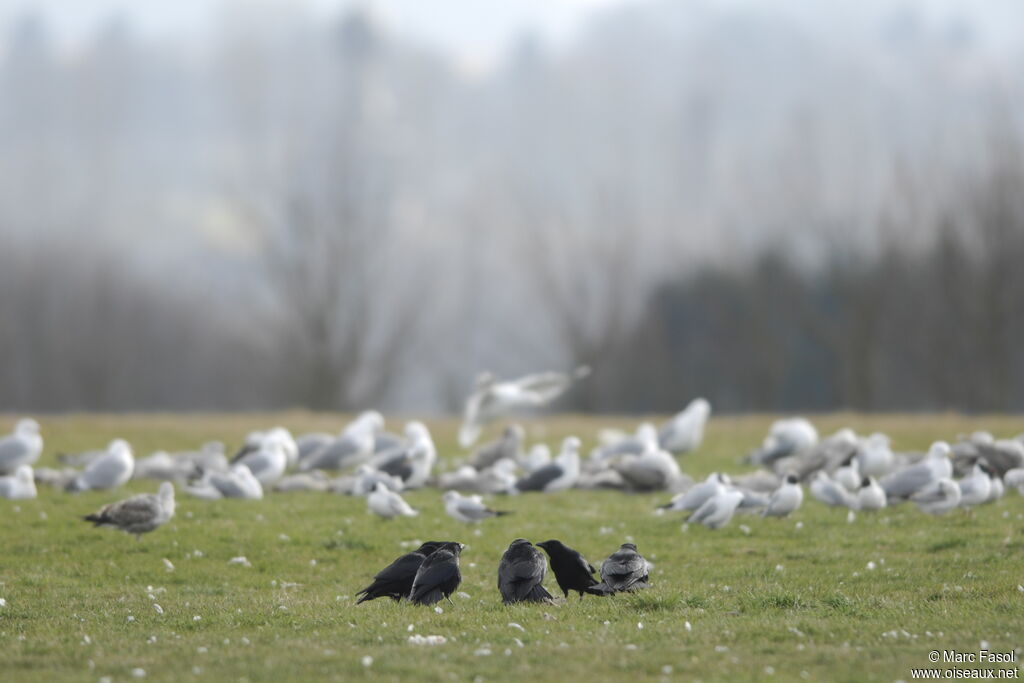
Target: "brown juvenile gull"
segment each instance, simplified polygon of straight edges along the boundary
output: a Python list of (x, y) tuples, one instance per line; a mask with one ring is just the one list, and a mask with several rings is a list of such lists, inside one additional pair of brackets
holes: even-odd
[(83, 519), (94, 523), (94, 526), (109, 526), (133, 534), (139, 539), (143, 533), (152, 531), (166, 523), (173, 517), (175, 510), (174, 488), (171, 482), (162, 482), (156, 494), (149, 493), (136, 495), (104, 506), (94, 514), (87, 515)]

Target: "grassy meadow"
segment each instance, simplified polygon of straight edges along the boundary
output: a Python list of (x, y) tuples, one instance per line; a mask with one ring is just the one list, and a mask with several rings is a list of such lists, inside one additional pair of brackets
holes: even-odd
[[(1024, 628), (1024, 500), (1013, 491), (995, 505), (933, 519), (906, 505), (848, 521), (846, 510), (829, 509), (807, 496), (803, 508), (786, 520), (738, 517), (725, 529), (685, 528), (678, 514), (654, 515), (653, 507), (668, 496), (574, 491), (492, 499), (492, 505), (515, 513), (470, 527), (445, 516), (438, 490), (416, 491), (405, 498), (423, 513), (416, 518), (384, 522), (366, 512), (365, 500), (324, 493), (273, 493), (261, 501), (202, 501), (179, 495), (176, 518), (139, 542), (127, 534), (88, 526), (80, 516), (133, 492), (156, 490), (156, 482), (135, 481), (123, 490), (72, 495), (41, 487), (38, 500), (0, 503), (0, 681), (57, 680), (293, 681), (378, 679), (497, 680), (524, 677), (572, 680), (911, 680), (911, 668), (929, 667), (929, 651), (1022, 651)], [(628, 539), (654, 564), (651, 589), (637, 594), (580, 600), (573, 595), (565, 604), (502, 606), (495, 583), (498, 560), (515, 537), (561, 540), (583, 552), (594, 566)], [(138, 458), (154, 450), (191, 448), (216, 437), (233, 449), (248, 430), (282, 423), (297, 433), (314, 429), (338, 430), (342, 416), (287, 413), (237, 416), (68, 416), (40, 418), (47, 447), (40, 465), (56, 465), (56, 452), (102, 447), (116, 435), (130, 440)], [(428, 539), (461, 540), (463, 585), (441, 611), (378, 600), (355, 607), (354, 594), (409, 544)], [(814, 419), (823, 435), (843, 426), (889, 433), (897, 450), (924, 449), (933, 440), (983, 428), (1005, 437), (1024, 431), (1024, 419), (1003, 417), (830, 415)], [(772, 417), (713, 418), (701, 451), (682, 457), (682, 468), (696, 478), (716, 469), (740, 473), (739, 457), (760, 442)], [(581, 436), (588, 451), (600, 426), (632, 427), (636, 420), (564, 416), (528, 421), (527, 432), (554, 445), (569, 432)], [(454, 421), (430, 422), (443, 460), (456, 456)], [(445, 637), (439, 646), (409, 642), (414, 635)], [(545, 585), (560, 594), (550, 572)], [(5, 431), (15, 418), (0, 419)]]

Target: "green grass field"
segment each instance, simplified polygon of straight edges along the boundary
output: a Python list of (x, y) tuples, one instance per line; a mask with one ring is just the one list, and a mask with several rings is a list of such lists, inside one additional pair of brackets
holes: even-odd
[[(0, 503), (0, 681), (133, 679), (133, 669), (143, 669), (147, 680), (272, 681), (418, 678), (423, 680), (582, 679), (911, 680), (911, 668), (928, 667), (931, 650), (1022, 651), (1024, 633), (1024, 500), (1013, 491), (997, 504), (940, 518), (929, 517), (906, 505), (848, 523), (846, 511), (829, 509), (810, 498), (790, 519), (737, 518), (723, 530), (687, 529), (676, 515), (655, 516), (652, 507), (667, 496), (575, 491), (494, 499), (493, 504), (516, 513), (472, 528), (444, 516), (438, 490), (424, 490), (406, 495), (421, 517), (387, 522), (368, 515), (363, 499), (320, 493), (273, 494), (261, 501), (200, 501), (179, 495), (176, 519), (138, 542), (127, 534), (91, 527), (79, 517), (130, 492), (156, 489), (155, 482), (133, 482), (126, 490), (72, 495), (41, 488), (39, 500)], [(521, 536), (536, 542), (556, 537), (582, 551), (594, 565), (630, 538), (654, 565), (651, 589), (638, 594), (570, 601), (555, 606), (502, 606), (495, 584), (498, 561), (508, 542)], [(281, 423), (296, 431), (339, 428), (341, 417), (299, 413), (244, 416), (79, 416), (41, 419), (47, 449), (40, 465), (54, 465), (56, 452), (103, 446), (114, 436), (128, 438), (139, 457), (159, 448), (179, 450), (216, 437), (234, 448), (247, 430)], [(463, 541), (461, 594), (441, 612), (380, 600), (355, 607), (353, 595), (417, 538)], [(834, 415), (814, 419), (823, 434), (842, 426), (889, 432), (897, 449), (923, 449), (933, 440), (984, 427), (1003, 437), (1024, 431), (1020, 418)], [(713, 418), (702, 450), (682, 458), (683, 469), (697, 478), (717, 469), (739, 472), (738, 457), (761, 441), (771, 417)], [(589, 450), (599, 426), (632, 426), (636, 420), (565, 417), (529, 422), (552, 445), (569, 432), (580, 436)], [(442, 458), (456, 454), (453, 422), (431, 422)], [(435, 646), (410, 644), (411, 635), (442, 635), (447, 642)], [(558, 589), (550, 573), (545, 583), (553, 593)], [(228, 562), (246, 556), (251, 566)]]

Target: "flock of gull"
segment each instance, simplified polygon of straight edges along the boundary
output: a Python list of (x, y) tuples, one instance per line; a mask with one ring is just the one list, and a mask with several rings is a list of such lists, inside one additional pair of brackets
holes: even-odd
[[(806, 494), (829, 506), (868, 512), (907, 502), (934, 516), (996, 501), (1011, 487), (1024, 495), (1024, 435), (1001, 440), (984, 431), (961, 437), (953, 444), (937, 440), (925, 453), (895, 452), (885, 434), (859, 435), (847, 428), (821, 439), (812, 422), (799, 417), (774, 421), (762, 444), (746, 455), (744, 473), (716, 472), (697, 482), (680, 470), (678, 457), (700, 447), (712, 406), (700, 397), (663, 424), (642, 423), (632, 432), (601, 430), (596, 445), (584, 458), (578, 436), (565, 437), (554, 456), (545, 443), (528, 444), (526, 432), (519, 424), (509, 423), (493, 441), (474, 446), (486, 425), (516, 412), (547, 405), (588, 374), (587, 367), (569, 373), (540, 373), (505, 382), (483, 374), (468, 401), (458, 439), (463, 450), (442, 472), (432, 434), (422, 421), (407, 422), (401, 435), (386, 430), (382, 414), (367, 410), (335, 434), (316, 432), (295, 436), (283, 426), (252, 432), (231, 459), (220, 442), (210, 442), (193, 451), (155, 453), (137, 460), (126, 440), (115, 439), (105, 449), (58, 456), (61, 468), (34, 467), (44, 448), (39, 424), (31, 418), (19, 421), (10, 435), (0, 438), (0, 499), (35, 498), (38, 484), (71, 492), (117, 489), (133, 478), (161, 480), (159, 490), (114, 502), (84, 518), (96, 525), (117, 528), (137, 536), (160, 527), (175, 515), (175, 485), (187, 495), (202, 499), (258, 499), (272, 491), (322, 491), (364, 497), (369, 511), (385, 520), (421, 514), (401, 497), (406, 491), (428, 487), (440, 488), (444, 512), (458, 521), (472, 524), (509, 513), (492, 507), (483, 497), (536, 492), (546, 494), (575, 489), (665, 492), (673, 497), (655, 511), (659, 514), (687, 513), (687, 522), (719, 530), (740, 513), (782, 518), (801, 508)], [(362, 600), (388, 596), (430, 604), (449, 596), (458, 582), (459, 542), (431, 542), (387, 566), (362, 594)], [(536, 544), (547, 551), (562, 591), (605, 595), (646, 585), (646, 562), (629, 543), (602, 564), (600, 582), (593, 578), (595, 570), (580, 554), (556, 540)], [(540, 584), (546, 563), (531, 542), (517, 538), (504, 554), (498, 585), (506, 602), (551, 598)], [(617, 577), (615, 572), (628, 564), (631, 578)]]

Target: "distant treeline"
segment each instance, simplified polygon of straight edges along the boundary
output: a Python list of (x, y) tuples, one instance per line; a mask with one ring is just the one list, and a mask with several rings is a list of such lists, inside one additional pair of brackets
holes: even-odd
[(951, 200), (951, 209), (932, 217), (938, 238), (924, 246), (908, 247), (904, 236), (912, 226), (892, 221), (883, 233), (886, 246), (872, 258), (839, 251), (814, 268), (800, 268), (779, 252), (764, 253), (750, 268), (737, 271), (706, 269), (679, 277), (656, 289), (640, 322), (607, 362), (594, 362), (599, 370), (584, 401), (591, 409), (638, 412), (671, 410), (695, 395), (707, 396), (719, 411), (778, 411), (850, 409), (880, 411), (903, 410), (1024, 411), (1024, 173), (1010, 146), (990, 174), (962, 188)]

